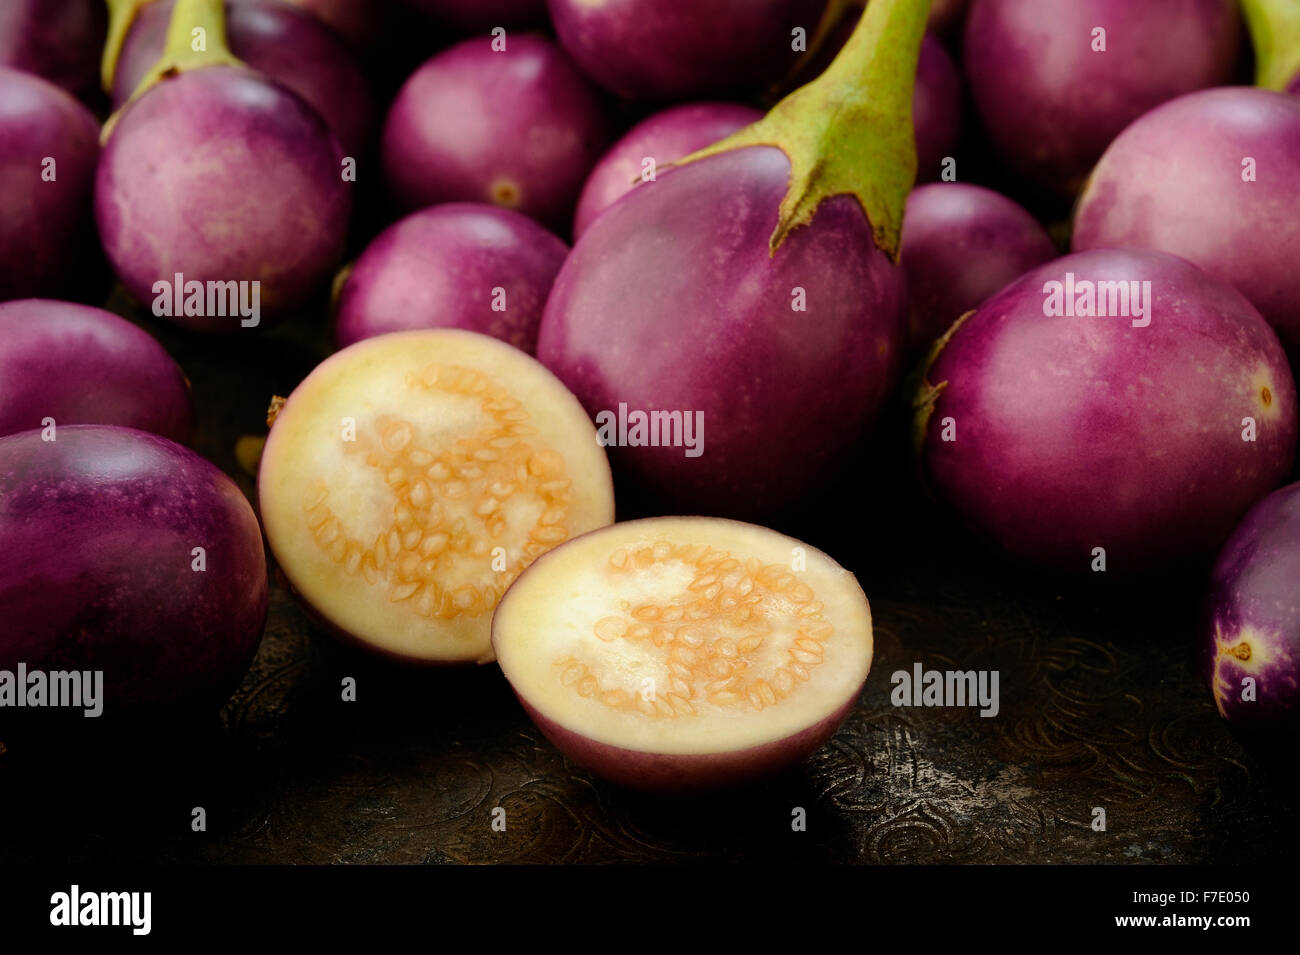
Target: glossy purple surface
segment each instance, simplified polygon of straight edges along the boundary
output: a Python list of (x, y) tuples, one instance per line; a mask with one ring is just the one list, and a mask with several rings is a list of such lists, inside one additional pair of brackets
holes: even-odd
[[(1157, 249), (1183, 256), (1236, 287), (1263, 313), (1295, 356), (1300, 351), (1300, 99), (1248, 86), (1196, 92), (1159, 107), (1126, 129), (1106, 151), (1079, 202), (1072, 243), (1075, 250), (1120, 246)], [(1254, 182), (1248, 179), (1247, 159), (1253, 160)]]
[(443, 202), (489, 202), (518, 210), (558, 230), (566, 229), (585, 177), (608, 142), (609, 134), (599, 96), (555, 44), (536, 35), (508, 34), (505, 52), (493, 52), (490, 37), (469, 38), (426, 61), (403, 85), (384, 122), (381, 150), (384, 175), (395, 200), (408, 211)]
[[(1075, 194), (1103, 150), (1128, 124), (1162, 102), (1191, 91), (1232, 81), (1243, 32), (1235, 0), (974, 0), (965, 23), (964, 69), (976, 106), (993, 146), (1012, 169), (1034, 181), (1042, 189), (1064, 195)], [(1105, 52), (1094, 51), (1094, 30), (1105, 30)]]
[(669, 4), (660, 0), (548, 0), (548, 6), (559, 41), (581, 69), (603, 86), (622, 97), (639, 100), (681, 100), (755, 88), (783, 76), (795, 65), (797, 55), (792, 49), (792, 30), (800, 26), (813, 36), (825, 5), (825, 0), (694, 0)]
[[(1220, 713), (1231, 722), (1244, 727), (1295, 730), (1300, 724), (1300, 482), (1275, 491), (1250, 510), (1224, 546), (1213, 570), (1207, 596), (1207, 629), (1202, 642), (1202, 665)], [(1248, 692), (1246, 678), (1255, 683)]]
[(0, 66), (0, 300), (66, 293), (66, 287), (80, 282), (95, 251), (94, 225), (90, 209), (96, 163), (99, 156), (99, 125), (89, 110), (64, 90), (36, 76)]
[[(272, 321), (302, 304), (327, 281), (342, 255), (352, 200), (352, 186), (342, 180), (342, 149), (319, 115), (296, 95), (248, 70), (209, 66), (161, 83), (126, 109), (104, 149), (96, 178), (95, 211), (102, 242), (117, 274), (132, 295), (147, 306), (155, 302), (154, 284), (182, 273), (186, 281), (259, 281), (263, 322)], [(240, 318), (208, 316), (171, 319), (204, 331), (239, 330)]]
[(917, 350), (941, 336), (959, 317), (1032, 268), (1056, 257), (1056, 248), (1042, 225), (1021, 206), (991, 189), (957, 182), (939, 182), (917, 187), (908, 198), (900, 258), (907, 277), (911, 312), (908, 346)]
[[(340, 294), (335, 337), (340, 348), (375, 335), (418, 328), (460, 328), (494, 336), (532, 355), (536, 349), (537, 334), (547, 296), (569, 249), (564, 242), (531, 219), (517, 212), (483, 204), (446, 204), (418, 211), (389, 227), (368, 246), (353, 267)], [(503, 310), (493, 309), (494, 299), (504, 306)], [(501, 289), (504, 297), (498, 299), (494, 290)]]
[[(824, 202), (811, 226), (794, 231), (772, 259), (768, 246), (789, 173), (789, 161), (778, 149), (759, 147), (726, 153), (684, 167), (654, 183), (644, 183), (600, 217), (580, 239), (559, 274), (543, 319), (537, 356), (574, 392), (590, 413), (627, 410), (703, 412), (703, 454), (687, 458), (682, 447), (611, 447), (614, 471), (670, 502), (675, 512), (767, 517), (811, 490), (873, 424), (899, 368), (904, 327), (903, 273), (876, 248), (862, 208), (848, 196)], [(802, 297), (806, 311), (793, 310)]]
[(20, 300), (0, 304), (0, 436), (41, 427), (45, 418), (53, 418), (58, 426), (77, 424), (106, 424), (127, 426), (155, 433), (186, 445), (193, 437), (193, 412), (189, 387), (181, 370), (159, 343), (138, 326), (102, 309), (52, 300)]
[(308, 12), (327, 25), (356, 52), (366, 52), (371, 46), (385, 24), (395, 0), (286, 0), (291, 4)]
[(22, 70), (41, 76), (77, 96), (92, 95), (98, 88), (100, 59), (107, 31), (107, 9), (103, 0), (4, 0), (0, 5), (0, 65)]
[(913, 121), (916, 140), (919, 183), (935, 180), (941, 176), (943, 159), (952, 155), (960, 136), (962, 109), (962, 92), (960, 76), (954, 63), (941, 42), (928, 33), (921, 43), (913, 101)]
[[(375, 121), (375, 108), (364, 76), (350, 50), (335, 33), (311, 15), (282, 3), (265, 0), (241, 0), (226, 3), (228, 40), (233, 54), (251, 68), (296, 92), (321, 114), (338, 136), (349, 156), (364, 152)], [(155, 0), (140, 10), (123, 46), (113, 86), (113, 104), (118, 107), (127, 100), (161, 54), (175, 0)]]
[[(1080, 573), (1091, 572), (1094, 548), (1105, 547), (1107, 572), (1141, 572), (1216, 549), (1248, 507), (1279, 484), (1291, 470), (1297, 444), (1296, 387), (1276, 335), (1239, 292), (1178, 257), (1151, 251), (1101, 250), (1064, 257), (1034, 270), (986, 302), (958, 328), (929, 370), (928, 381), (940, 389), (922, 436), (922, 468), (935, 495), (976, 531), (1018, 557)], [(1046, 282), (1065, 281), (1068, 272), (1078, 281), (1150, 281), (1150, 324), (1135, 328), (1133, 316), (1045, 316)], [(1243, 440), (1247, 417), (1254, 419), (1255, 441)]]
[[(206, 459), (161, 437), (136, 430), (101, 426), (61, 426), (53, 443), (32, 431), (0, 438), (0, 551), (23, 559), (0, 561), (0, 669), (15, 670), (20, 661), (30, 669), (102, 670), (106, 715), (143, 705), (218, 705), (231, 693), (252, 660), (261, 637), (268, 607), (268, 581), (260, 530), (253, 511), (235, 484)], [(206, 571), (192, 570), (197, 546), (205, 549)]]
[(669, 173), (668, 164), (718, 141), (761, 118), (763, 114), (757, 109), (734, 103), (709, 102), (679, 105), (654, 114), (634, 126), (602, 156), (585, 183), (574, 218), (574, 237), (579, 237), (596, 217), (635, 186), (642, 176), (644, 159), (648, 157), (655, 159), (656, 176)]

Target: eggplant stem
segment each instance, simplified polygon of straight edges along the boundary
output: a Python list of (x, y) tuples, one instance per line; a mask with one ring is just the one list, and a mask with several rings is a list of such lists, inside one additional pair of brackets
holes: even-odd
[(876, 246), (896, 262), (907, 195), (915, 182), (917, 163), (912, 113), (912, 101), (920, 46), (927, 24), (931, 0), (871, 0), (850, 38), (825, 73), (781, 100), (764, 118), (730, 136), (673, 164), (684, 165), (718, 154), (752, 146), (770, 146), (783, 150), (791, 164), (790, 183), (768, 246), (773, 257), (791, 231), (810, 223), (822, 202), (837, 195), (855, 196), (872, 229)]
[(140, 10), (153, 0), (106, 0), (109, 13), (109, 21), (106, 41), (101, 61), (101, 83), (104, 91), (111, 94), (115, 76), (123, 47)]
[(1256, 54), (1256, 85), (1282, 92), (1300, 72), (1300, 0), (1240, 0)]
[(107, 142), (121, 114), (139, 98), (160, 82), (193, 70), (213, 66), (244, 66), (229, 50), (226, 29), (226, 16), (224, 0), (177, 0), (169, 23), (165, 46), (161, 57), (145, 75), (125, 103), (108, 118), (100, 142)]

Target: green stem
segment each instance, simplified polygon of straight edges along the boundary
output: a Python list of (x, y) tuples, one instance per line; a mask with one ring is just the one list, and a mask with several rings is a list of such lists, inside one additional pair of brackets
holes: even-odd
[(1256, 83), (1260, 86), (1281, 92), (1300, 72), (1300, 0), (1240, 0), (1251, 35), (1256, 55), (1257, 67)]
[(230, 52), (226, 32), (226, 16), (224, 0), (177, 0), (170, 20), (163, 53), (157, 63), (146, 73), (126, 103), (109, 118), (104, 127), (103, 142), (107, 140), (123, 110), (158, 83), (193, 70), (216, 65), (239, 66), (243, 64)]
[(111, 93), (114, 80), (122, 49), (138, 14), (141, 9), (154, 0), (107, 0), (109, 15), (108, 33), (101, 62), (101, 76), (102, 86), (105, 92)]
[(773, 256), (793, 229), (809, 224), (823, 201), (837, 195), (855, 196), (872, 227), (876, 245), (896, 261), (906, 199), (915, 181), (917, 163), (912, 116), (912, 101), (920, 45), (927, 23), (931, 0), (871, 0), (851, 37), (831, 65), (820, 77), (786, 97), (761, 120), (714, 145), (681, 160), (679, 165), (736, 149), (762, 145), (780, 148), (791, 162), (790, 184), (769, 243)]

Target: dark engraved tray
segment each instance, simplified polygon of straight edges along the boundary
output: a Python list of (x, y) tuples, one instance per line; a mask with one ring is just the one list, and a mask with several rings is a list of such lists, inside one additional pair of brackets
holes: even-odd
[[(767, 783), (709, 796), (655, 798), (609, 786), (568, 763), (529, 723), (496, 667), (446, 671), (406, 670), (339, 646), (314, 627), (279, 583), (273, 583), (269, 624), (255, 665), (218, 720), (162, 727), (65, 751), (24, 752), (15, 744), (0, 756), (0, 860), (229, 863), (575, 863), (711, 861), (1058, 863), (1240, 863), (1288, 859), (1297, 841), (1289, 766), (1260, 763), (1222, 724), (1194, 664), (1203, 566), (1129, 584), (1093, 574), (1070, 582), (1046, 578), (985, 551), (943, 520), (915, 487), (896, 435), (881, 436), (820, 500), (827, 502), (778, 526), (824, 549), (857, 574), (872, 603), (876, 662), (858, 708), (830, 743), (798, 767)], [(193, 383), (201, 423), (197, 447), (253, 492), (232, 451), (239, 436), (262, 432), (268, 397), (287, 393), (328, 350), (322, 320), (221, 340), (192, 336), (155, 322), (119, 302), (179, 359)], [(975, 709), (894, 708), (889, 675), (919, 662), (927, 668), (1000, 671), (1000, 713), (983, 719)], [(357, 679), (357, 702), (342, 702), (341, 680)], [(191, 828), (194, 807), (206, 810), (206, 832)], [(491, 827), (496, 807), (505, 809), (505, 832)], [(1097, 807), (1106, 811), (1106, 831), (1092, 828)], [(800, 807), (806, 814), (805, 832), (791, 826)]]

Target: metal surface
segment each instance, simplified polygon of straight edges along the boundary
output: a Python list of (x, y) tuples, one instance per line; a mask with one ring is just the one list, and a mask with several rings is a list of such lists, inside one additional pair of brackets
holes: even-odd
[[(795, 770), (765, 784), (705, 797), (647, 797), (608, 786), (568, 764), (528, 722), (497, 669), (407, 671), (338, 646), (312, 625), (281, 586), (273, 586), (270, 621), (256, 664), (217, 722), (168, 728), (165, 738), (114, 739), (87, 753), (0, 754), (0, 859), (268, 863), (574, 863), (699, 861), (1233, 863), (1288, 857), (1296, 843), (1289, 782), (1261, 766), (1223, 726), (1193, 665), (1201, 569), (1126, 585), (1098, 575), (1067, 583), (1039, 577), (983, 551), (943, 523), (899, 470), (879, 467), (895, 444), (885, 440), (850, 469), (819, 506), (781, 526), (825, 550), (856, 572), (872, 602), (877, 658), (859, 707), (831, 742)], [(191, 375), (200, 412), (199, 449), (253, 489), (233, 460), (234, 440), (259, 430), (269, 395), (286, 393), (325, 351), (319, 327), (214, 342), (148, 323)], [(985, 719), (974, 710), (891, 706), (889, 674), (918, 662), (929, 668), (998, 670), (1001, 712)], [(357, 679), (357, 702), (342, 701), (342, 678)], [(207, 830), (192, 830), (193, 807), (205, 809)], [(806, 832), (791, 828), (796, 808), (807, 811)], [(1097, 807), (1106, 810), (1106, 831), (1091, 828)], [(505, 809), (505, 832), (491, 826), (496, 807)]]

